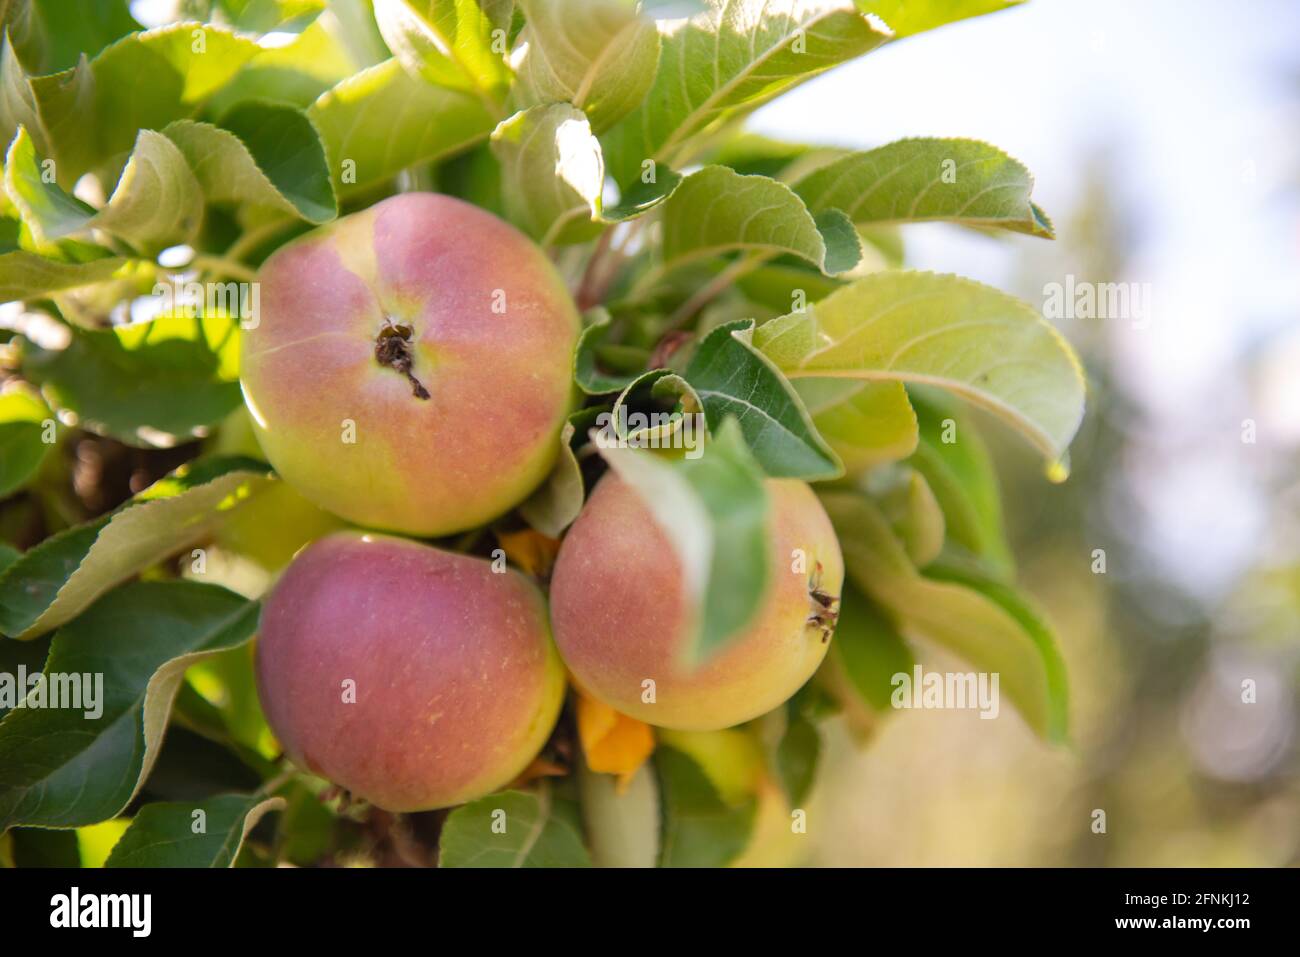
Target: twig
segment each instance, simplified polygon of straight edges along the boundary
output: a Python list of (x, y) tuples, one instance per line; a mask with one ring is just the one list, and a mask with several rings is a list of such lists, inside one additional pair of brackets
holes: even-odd
[(604, 290), (597, 285), (600, 264), (609, 251), (615, 227), (604, 231), (600, 237), (584, 272), (575, 299), (579, 310), (584, 312), (601, 302)]
[(247, 282), (255, 282), (257, 274), (255, 270), (243, 264), (223, 257), (206, 255), (196, 255), (188, 267), (208, 271), (220, 276), (225, 276)]
[(270, 222), (244, 232), (226, 251), (224, 255), (225, 259), (240, 262), (244, 261), (249, 253), (256, 249), (261, 243), (283, 231), (294, 224), (294, 220), (287, 218)]
[(293, 778), (296, 772), (291, 768), (283, 771), (278, 775), (261, 785), (255, 792), (255, 796), (259, 797), (264, 796), (269, 796), (279, 789), (284, 783)]
[(770, 257), (771, 253), (752, 253), (735, 260), (679, 307), (671, 316), (668, 325), (668, 329), (675, 329), (689, 321), (701, 308), (731, 285), (739, 278), (766, 262)]

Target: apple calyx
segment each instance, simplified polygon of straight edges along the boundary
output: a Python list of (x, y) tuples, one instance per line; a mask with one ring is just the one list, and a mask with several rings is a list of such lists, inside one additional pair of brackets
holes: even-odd
[(411, 346), (412, 328), (408, 325), (394, 322), (388, 319), (376, 338), (375, 355), (379, 364), (393, 369), (406, 377), (412, 386), (412, 393), (417, 399), (428, 400), (431, 396), (427, 389), (412, 372), (413, 358)]
[(839, 598), (821, 589), (822, 565), (818, 562), (808, 584), (809, 601), (812, 612), (806, 620), (807, 626), (819, 629), (823, 643), (829, 642), (838, 619), (840, 602)]

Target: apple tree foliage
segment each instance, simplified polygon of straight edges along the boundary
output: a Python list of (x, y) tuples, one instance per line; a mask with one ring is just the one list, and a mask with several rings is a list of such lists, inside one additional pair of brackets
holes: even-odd
[[(862, 739), (890, 713), (891, 677), (937, 646), (994, 673), (1023, 721), (1049, 744), (1066, 740), (1066, 677), (1050, 626), (1020, 590), (1002, 525), (997, 479), (978, 430), (994, 418), (1021, 435), (1059, 479), (1084, 409), (1084, 376), (1072, 349), (1031, 306), (985, 284), (903, 267), (901, 240), (915, 221), (1052, 238), (1026, 167), (996, 147), (976, 140), (914, 137), (863, 151), (777, 141), (746, 132), (745, 119), (763, 104), (839, 65), (949, 22), (1002, 9), (1009, 0), (184, 0), (184, 20), (144, 30), (123, 0), (1, 0), (0, 122), (6, 147), (0, 201), (0, 367), (0, 673), (103, 674), (102, 714), (0, 706), (0, 858), (154, 866), (311, 864), (403, 845), (442, 865), (728, 864), (753, 847), (765, 802), (776, 802), (779, 831), (804, 804), (815, 779), (824, 721), (839, 715)], [(763, 515), (761, 475), (813, 481), (840, 535), (848, 575), (840, 622), (823, 669), (788, 705), (731, 735), (767, 785), (745, 788), (708, 749), (665, 733), (649, 763), (622, 782), (589, 769), (575, 740), (551, 753), (548, 773), (425, 822), (379, 821), (284, 765), (258, 711), (249, 662), (260, 593), (214, 571), (224, 533), (280, 484), (254, 448), (229, 437), (240, 417), (238, 297), (188, 310), (148, 308), (162, 287), (249, 282), (268, 253), (303, 231), (407, 188), (452, 193), (504, 217), (536, 240), (568, 278), (586, 324), (572, 367), (581, 407), (569, 420), (555, 472), (507, 521), (452, 545), (469, 549), (530, 529), (543, 541), (563, 536), (602, 462), (587, 437), (599, 411), (703, 412), (718, 454), (675, 465), (631, 449), (608, 455), (609, 466), (660, 500), (655, 515), (692, 514), (705, 524), (673, 547), (708, 549), (681, 564), (707, 570), (697, 654), (709, 655), (756, 609), (764, 570), (749, 544)], [(90, 505), (67, 491), (90, 466), (73, 457), (88, 448), (137, 464), (125, 494)], [(866, 99), (841, 105), (845, 122), (870, 135)], [(281, 513), (271, 506), (257, 518), (272, 536)], [(491, 824), (502, 808), (513, 823), (502, 835)]]

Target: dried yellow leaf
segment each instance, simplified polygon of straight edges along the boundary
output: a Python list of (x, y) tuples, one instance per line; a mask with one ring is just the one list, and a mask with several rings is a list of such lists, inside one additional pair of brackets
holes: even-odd
[(553, 567), (560, 545), (559, 540), (550, 538), (530, 529), (524, 529), (514, 532), (497, 532), (496, 537), (508, 560), (528, 574), (538, 578), (548, 578)]
[(654, 735), (649, 725), (620, 713), (578, 690), (577, 695), (577, 720), (579, 735), (588, 766), (593, 771), (617, 776), (619, 794), (625, 790), (632, 777), (653, 752), (655, 745)]

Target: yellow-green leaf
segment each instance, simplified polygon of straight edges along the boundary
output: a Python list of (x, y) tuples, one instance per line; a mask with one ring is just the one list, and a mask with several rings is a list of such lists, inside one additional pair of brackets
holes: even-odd
[(844, 286), (811, 308), (821, 339), (819, 346), (799, 360), (785, 364), (786, 375), (913, 382), (941, 386), (987, 408), (1017, 428), (1053, 462), (1060, 462), (1083, 417), (1085, 392), (1083, 369), (1065, 339), (1028, 304), (990, 287), (960, 277), (919, 272), (891, 271), (871, 275)]

